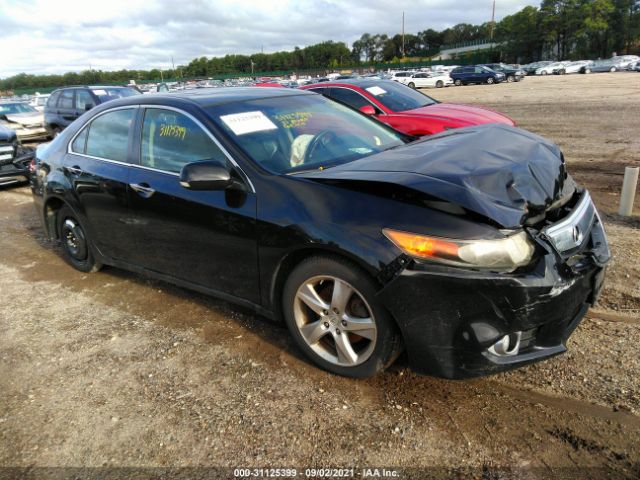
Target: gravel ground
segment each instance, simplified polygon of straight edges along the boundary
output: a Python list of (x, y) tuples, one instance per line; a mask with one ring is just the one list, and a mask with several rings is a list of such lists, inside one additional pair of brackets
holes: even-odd
[(614, 254), (602, 300), (572, 336), (568, 354), (506, 374), (459, 382), (414, 375), (402, 359), (389, 371), (373, 379), (356, 381), (332, 376), (310, 365), (295, 348), (285, 328), (230, 304), (110, 267), (95, 275), (76, 272), (60, 259), (58, 247), (45, 241), (27, 187), (0, 190), (0, 427), (0, 467), (173, 467), (196, 466), (237, 467), (394, 467), (406, 469), (404, 477), (426, 478), (412, 469), (437, 466), (450, 475), (466, 471), (467, 477), (507, 478), (509, 470), (521, 478), (544, 478), (572, 472), (582, 478), (638, 478), (640, 474), (640, 237), (640, 216), (624, 219), (615, 215), (624, 164), (640, 164), (638, 127), (640, 100), (640, 75), (623, 73), (526, 79), (520, 84), (450, 88), (427, 92), (442, 101), (483, 104), (510, 114), (521, 126), (552, 139), (563, 148), (571, 173), (589, 188), (604, 217)]

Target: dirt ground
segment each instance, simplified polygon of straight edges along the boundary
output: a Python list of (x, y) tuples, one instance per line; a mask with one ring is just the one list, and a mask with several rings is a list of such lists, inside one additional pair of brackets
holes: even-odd
[[(570, 340), (568, 354), (509, 373), (466, 381), (447, 381), (413, 374), (402, 359), (389, 371), (373, 379), (358, 381), (332, 376), (310, 365), (295, 347), (284, 327), (229, 304), (110, 267), (97, 274), (81, 274), (62, 262), (57, 246), (45, 241), (27, 188), (0, 189), (0, 467), (174, 467), (197, 466), (236, 467), (395, 467), (404, 470), (404, 477), (423, 478), (434, 472), (465, 478), (530, 478), (639, 478), (640, 468), (640, 209), (628, 220), (616, 215), (624, 165), (640, 165), (640, 74), (615, 73), (527, 79), (517, 84), (457, 87), (426, 92), (441, 101), (485, 105), (509, 114), (520, 126), (554, 140), (563, 148), (571, 174), (590, 189), (605, 221), (614, 256), (600, 305), (592, 310)], [(419, 472), (416, 468), (443, 468)]]

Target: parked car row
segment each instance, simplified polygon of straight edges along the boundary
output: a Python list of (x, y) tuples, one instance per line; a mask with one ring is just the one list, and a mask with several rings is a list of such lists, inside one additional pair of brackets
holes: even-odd
[(637, 71), (637, 66), (640, 62), (640, 57), (635, 55), (625, 55), (621, 56), (614, 56), (608, 59), (598, 60), (560, 61), (555, 62), (551, 61), (544, 61), (536, 62), (522, 66), (522, 69), (529, 75), (547, 75), (554, 74), (558, 75), (579, 73), (586, 74), (600, 72), (633, 71)]

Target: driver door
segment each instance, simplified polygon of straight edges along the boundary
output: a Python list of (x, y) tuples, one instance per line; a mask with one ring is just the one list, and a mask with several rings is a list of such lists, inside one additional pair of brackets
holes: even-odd
[(159, 108), (146, 108), (142, 115), (139, 165), (132, 168), (129, 183), (130, 206), (135, 216), (135, 233), (137, 245), (135, 263), (147, 269), (259, 304), (259, 294), (256, 225), (256, 197), (249, 187), (246, 192), (230, 191), (192, 191), (180, 185), (179, 172), (185, 164), (205, 160), (218, 159), (229, 162), (227, 157), (203, 127), (190, 116), (174, 110)]

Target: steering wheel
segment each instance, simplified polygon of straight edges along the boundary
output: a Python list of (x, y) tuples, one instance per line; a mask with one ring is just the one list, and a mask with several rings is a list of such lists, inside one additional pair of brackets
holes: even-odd
[(327, 145), (337, 140), (337, 136), (334, 131), (330, 130), (322, 130), (313, 138), (307, 147), (304, 156), (304, 163), (307, 163), (311, 161), (316, 151), (319, 146), (326, 149)]

